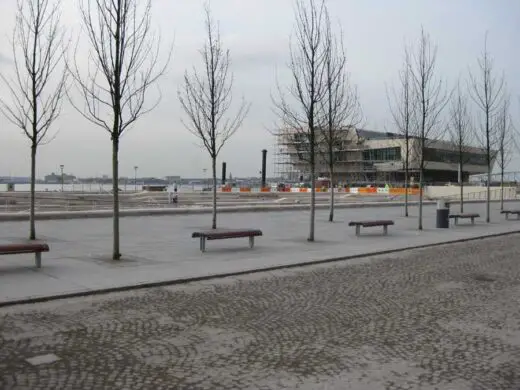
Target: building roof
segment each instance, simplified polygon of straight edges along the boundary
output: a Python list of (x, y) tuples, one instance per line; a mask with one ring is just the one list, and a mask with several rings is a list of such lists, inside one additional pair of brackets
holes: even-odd
[(362, 129), (357, 129), (357, 132), (359, 136), (363, 138), (368, 140), (373, 139), (383, 140), (384, 139), (392, 139), (399, 138), (403, 137), (400, 134), (388, 132), (382, 132), (370, 130)]

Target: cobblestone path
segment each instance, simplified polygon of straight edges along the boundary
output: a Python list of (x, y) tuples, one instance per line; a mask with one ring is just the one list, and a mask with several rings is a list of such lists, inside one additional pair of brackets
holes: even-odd
[(0, 389), (293, 389), (454, 389), (459, 390), (498, 389), (520, 389), (520, 236), (509, 236), (344, 263), (180, 286), (0, 309)]

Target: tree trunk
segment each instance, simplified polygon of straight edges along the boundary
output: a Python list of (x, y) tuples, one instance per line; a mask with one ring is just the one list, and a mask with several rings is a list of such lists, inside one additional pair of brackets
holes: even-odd
[(329, 218), (329, 222), (333, 222), (334, 218), (334, 196), (335, 198), (334, 189), (334, 171), (332, 167), (330, 169), (330, 192), (331, 190), (330, 197), (330, 205)]
[(422, 161), (421, 164), (420, 170), (419, 187), (419, 211), (418, 226), (418, 230), (423, 230), (423, 192), (424, 182), (423, 184), (424, 178), (424, 169)]
[(315, 200), (316, 196), (315, 177), (315, 168), (313, 165), (311, 168), (311, 191), (310, 214), (310, 219), (309, 234), (308, 241), (313, 242), (315, 239)]
[(216, 229), (217, 227), (217, 184), (216, 161), (216, 157), (212, 157), (212, 177), (213, 183), (212, 190), (213, 194), (212, 205), (212, 229)]
[[(464, 213), (464, 198), (463, 200), (464, 192), (464, 187), (462, 174), (461, 173), (460, 188), (460, 212), (463, 213)], [(461, 170), (462, 172), (462, 168), (461, 166)]]
[(488, 165), (487, 179), (487, 183), (486, 188), (487, 188), (486, 205), (486, 222), (490, 224), (490, 201), (491, 187), (490, 189), (491, 183), (491, 164)]
[(36, 240), (35, 221), (35, 193), (36, 171), (36, 162), (37, 146), (34, 142), (31, 147), (31, 168), (30, 191), (30, 229), (29, 240)]
[(112, 260), (119, 260), (121, 257), (120, 249), (119, 212), (119, 205), (118, 166), (119, 139), (113, 135), (112, 144), (112, 173), (113, 209), (113, 247)]
[(504, 209), (504, 168), (501, 168), (501, 182), (500, 201), (500, 210), (503, 211)]
[[(409, 217), (408, 202), (409, 199), (408, 190), (409, 192), (408, 187), (409, 185), (408, 180), (409, 172), (408, 155), (406, 156), (405, 167), (405, 180), (404, 184), (405, 188), (405, 217)], [(408, 144), (407, 147), (408, 149)]]

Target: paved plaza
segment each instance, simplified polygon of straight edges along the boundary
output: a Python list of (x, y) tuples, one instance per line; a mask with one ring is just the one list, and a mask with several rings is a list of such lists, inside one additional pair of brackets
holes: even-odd
[(512, 235), (395, 254), (217, 280), (113, 294), (0, 308), (0, 389), (132, 389), (264, 389), (345, 390), (414, 389), (493, 390), (520, 389), (520, 235)]
[[(254, 250), (249, 249), (247, 239), (238, 239), (207, 242), (207, 253), (200, 253), (198, 241), (191, 238), (191, 233), (198, 229), (209, 227), (211, 214), (129, 217), (121, 218), (121, 239), (123, 260), (115, 262), (110, 259), (112, 219), (85, 219), (37, 221), (38, 236), (50, 244), (50, 253), (43, 254), (43, 268), (35, 269), (33, 255), (2, 256), (0, 264), (0, 303), (33, 298), (182, 279), (280, 266), (325, 259), (350, 256), (488, 235), (516, 231), (520, 231), (520, 222), (514, 219), (507, 221), (499, 213), (499, 203), (493, 203), (492, 224), (484, 223), (484, 203), (466, 205), (465, 212), (480, 212), (482, 217), (474, 226), (462, 225), (448, 229), (435, 229), (435, 206), (425, 206), (424, 231), (417, 231), (417, 208), (410, 208), (411, 217), (405, 219), (402, 207), (367, 207), (336, 210), (336, 223), (327, 222), (328, 210), (318, 210), (316, 221), (316, 243), (307, 242), (309, 211), (258, 212), (225, 214), (219, 215), (219, 226), (231, 228), (258, 228), (263, 230), (265, 236), (257, 238)], [(347, 226), (350, 220), (376, 219), (394, 219), (397, 225), (389, 227), (389, 236), (382, 236), (382, 227), (364, 229), (361, 237), (356, 237), (354, 229)], [(0, 241), (16, 242), (27, 235), (28, 222), (1, 222), (0, 227)], [(506, 203), (508, 208), (520, 208), (517, 202)]]

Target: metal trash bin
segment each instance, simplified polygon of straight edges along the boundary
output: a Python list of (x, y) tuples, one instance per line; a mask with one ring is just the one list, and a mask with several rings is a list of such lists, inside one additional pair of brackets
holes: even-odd
[(446, 203), (445, 200), (440, 199), (437, 201), (436, 220), (436, 228), (449, 228), (449, 204)]

